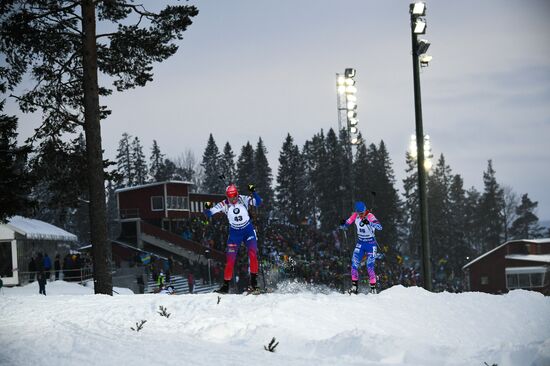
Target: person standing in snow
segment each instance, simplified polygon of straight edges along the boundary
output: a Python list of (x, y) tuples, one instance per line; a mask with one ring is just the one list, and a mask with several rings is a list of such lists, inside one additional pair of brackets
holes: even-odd
[(259, 291), (257, 283), (258, 266), (257, 251), (257, 237), (248, 210), (250, 205), (258, 207), (263, 201), (255, 191), (255, 186), (251, 184), (247, 186), (253, 197), (239, 195), (237, 188), (233, 183), (226, 188), (226, 199), (218, 203), (213, 208), (211, 203), (207, 203), (204, 214), (210, 217), (217, 213), (222, 212), (227, 216), (229, 223), (229, 235), (227, 240), (226, 255), (226, 264), (224, 274), (224, 283), (216, 292), (223, 293), (228, 293), (229, 289), (229, 284), (233, 276), (234, 267), (239, 247), (243, 241), (246, 245), (249, 259), (250, 273), (250, 284), (249, 291), (254, 292)]
[(40, 270), (37, 275), (37, 281), (39, 285), (39, 294), (42, 294), (46, 296), (46, 285), (47, 279), (46, 275), (44, 271)]
[(382, 230), (382, 226), (376, 217), (368, 210), (364, 202), (359, 201), (355, 203), (355, 210), (347, 220), (342, 220), (340, 228), (345, 229), (355, 222), (357, 233), (357, 242), (352, 256), (351, 267), (352, 288), (349, 293), (358, 294), (359, 268), (363, 257), (367, 254), (367, 260), (366, 264), (369, 277), (370, 288), (372, 293), (378, 293), (377, 282), (375, 271), (375, 261), (377, 257), (377, 249), (378, 245), (375, 238), (375, 230)]

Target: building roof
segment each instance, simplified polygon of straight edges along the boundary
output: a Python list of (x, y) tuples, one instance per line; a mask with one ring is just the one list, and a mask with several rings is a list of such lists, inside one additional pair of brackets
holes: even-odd
[(530, 261), (539, 262), (550, 263), (550, 254), (525, 254), (527, 255), (521, 254), (512, 254), (504, 256), (507, 259), (517, 260)]
[(514, 240), (508, 241), (485, 253), (476, 258), (468, 263), (462, 267), (463, 271), (465, 269), (474, 263), (494, 252), (507, 245), (511, 243), (521, 242), (525, 243), (540, 244), (550, 244), (550, 238), (544, 238), (542, 239), (534, 239)]
[(24, 236), (29, 239), (51, 240), (70, 241), (77, 241), (77, 236), (51, 224), (39, 220), (27, 218), (20, 216), (12, 216), (5, 225), (12, 230)]
[(176, 181), (168, 180), (170, 181), (159, 182), (155, 182), (136, 186), (120, 188), (115, 190), (115, 193), (125, 192), (128, 191), (140, 189), (147, 187), (150, 187), (160, 185), (169, 184), (167, 183), (174, 184), (179, 184), (194, 185), (194, 183), (186, 181)]

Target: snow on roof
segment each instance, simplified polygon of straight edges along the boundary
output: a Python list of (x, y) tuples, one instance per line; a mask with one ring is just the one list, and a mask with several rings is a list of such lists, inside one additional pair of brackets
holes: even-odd
[(514, 240), (508, 241), (485, 253), (476, 258), (468, 263), (462, 267), (463, 270), (468, 267), (472, 264), (485, 257), (503, 247), (511, 243), (518, 242), (528, 243), (539, 244), (550, 244), (550, 238), (544, 238), (542, 239), (534, 239)]
[(158, 182), (150, 183), (136, 186), (120, 188), (115, 190), (115, 193), (125, 192), (128, 191), (149, 187), (166, 184), (179, 184), (194, 185), (194, 183), (186, 181), (176, 181), (168, 180), (170, 181)]
[(526, 254), (528, 255), (522, 254), (512, 254), (504, 256), (506, 259), (519, 260), (530, 261), (541, 262), (550, 263), (550, 254)]
[(77, 241), (77, 236), (51, 224), (39, 220), (27, 218), (20, 216), (12, 216), (8, 221), (7, 226), (11, 229), (29, 239), (55, 240), (70, 241)]

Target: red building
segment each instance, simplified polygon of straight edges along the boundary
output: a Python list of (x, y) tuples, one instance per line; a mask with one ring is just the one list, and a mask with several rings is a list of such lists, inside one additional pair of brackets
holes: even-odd
[(497, 294), (507, 292), (513, 289), (525, 289), (537, 291), (550, 296), (550, 238), (545, 239), (525, 240), (518, 240), (508, 241), (468, 263), (463, 267), (470, 290)]
[(139, 249), (143, 249), (166, 256), (173, 254), (185, 257), (195, 261), (204, 262), (207, 258), (206, 253), (216, 260), (223, 261), (225, 257), (224, 253), (182, 236), (183, 230), (188, 227), (190, 218), (199, 217), (204, 220), (203, 212), (205, 203), (211, 201), (217, 202), (225, 199), (223, 195), (196, 193), (189, 192), (193, 183), (181, 181), (166, 181), (119, 189), (115, 191), (117, 200), (117, 205), (121, 227), (121, 234), (119, 241), (134, 245)]

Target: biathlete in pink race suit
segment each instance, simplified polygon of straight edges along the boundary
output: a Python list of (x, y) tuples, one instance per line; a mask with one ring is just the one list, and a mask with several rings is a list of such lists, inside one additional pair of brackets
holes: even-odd
[(358, 294), (358, 287), (359, 275), (358, 271), (361, 261), (366, 253), (367, 259), (366, 265), (369, 277), (371, 292), (377, 293), (375, 268), (375, 261), (377, 257), (377, 249), (378, 245), (375, 238), (375, 230), (382, 230), (382, 226), (374, 214), (368, 211), (365, 202), (359, 201), (355, 203), (355, 210), (347, 220), (343, 220), (340, 228), (345, 229), (355, 222), (358, 239), (353, 254), (351, 264), (351, 269), (352, 287), (349, 293)]
[(222, 293), (228, 293), (229, 289), (229, 284), (233, 276), (233, 271), (239, 247), (243, 241), (246, 245), (249, 259), (250, 271), (250, 291), (258, 290), (257, 279), (258, 268), (257, 249), (257, 237), (248, 210), (249, 205), (258, 206), (261, 204), (262, 200), (259, 195), (255, 192), (254, 185), (247, 186), (251, 192), (253, 197), (239, 195), (236, 186), (232, 184), (226, 188), (226, 199), (218, 203), (212, 207), (207, 207), (204, 213), (209, 217), (217, 213), (222, 212), (227, 216), (229, 223), (229, 235), (227, 240), (226, 257), (226, 264), (224, 272), (224, 283), (217, 292)]

